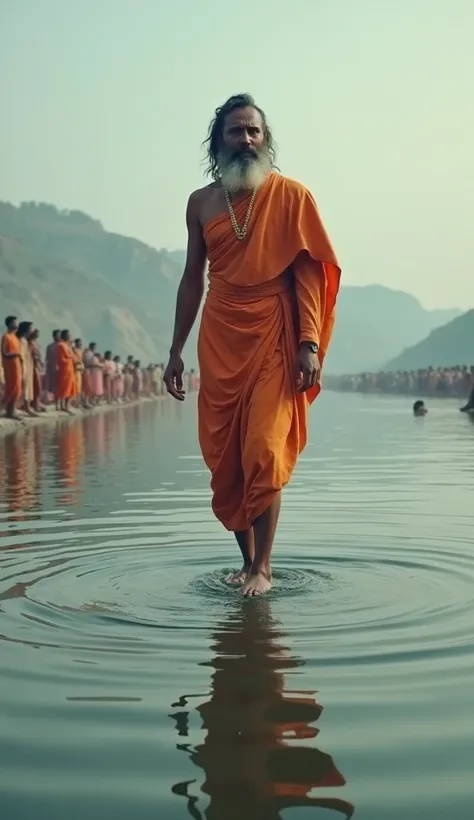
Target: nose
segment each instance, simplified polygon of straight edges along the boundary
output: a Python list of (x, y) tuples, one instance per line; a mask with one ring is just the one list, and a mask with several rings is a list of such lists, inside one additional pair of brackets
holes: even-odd
[(247, 131), (243, 131), (241, 139), (241, 145), (244, 147), (249, 147), (252, 145), (252, 141), (250, 136), (248, 132)]

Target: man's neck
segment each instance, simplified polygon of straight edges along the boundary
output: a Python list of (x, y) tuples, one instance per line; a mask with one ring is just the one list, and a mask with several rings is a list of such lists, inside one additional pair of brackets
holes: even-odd
[(226, 191), (230, 197), (232, 201), (251, 195), (253, 193), (253, 189), (247, 188), (241, 188), (236, 191)]

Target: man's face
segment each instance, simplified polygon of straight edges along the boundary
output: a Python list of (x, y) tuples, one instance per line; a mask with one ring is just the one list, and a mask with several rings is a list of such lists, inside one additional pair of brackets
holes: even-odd
[(17, 333), (19, 325), (18, 320), (16, 319), (14, 319), (9, 325), (8, 329), (10, 332)]
[(258, 111), (251, 106), (233, 110), (225, 119), (218, 158), (219, 171), (223, 186), (232, 193), (242, 190), (249, 190), (260, 186), (271, 168), (271, 160), (265, 135), (264, 124)]
[(251, 107), (244, 107), (246, 108), (236, 109), (229, 114), (225, 120), (222, 137), (222, 148), (235, 156), (245, 158), (250, 158), (258, 156), (258, 151), (264, 147), (265, 143), (264, 127), (261, 116), (257, 110)]

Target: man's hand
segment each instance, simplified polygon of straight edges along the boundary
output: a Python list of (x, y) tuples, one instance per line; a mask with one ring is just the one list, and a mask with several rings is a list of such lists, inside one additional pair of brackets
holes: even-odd
[(185, 397), (185, 392), (183, 388), (183, 380), (184, 364), (180, 355), (171, 353), (163, 378), (168, 393), (179, 401), (183, 401)]
[(301, 343), (296, 365), (296, 376), (297, 392), (302, 393), (313, 387), (319, 382), (321, 373), (321, 368), (318, 355), (312, 352), (310, 348), (306, 343)]

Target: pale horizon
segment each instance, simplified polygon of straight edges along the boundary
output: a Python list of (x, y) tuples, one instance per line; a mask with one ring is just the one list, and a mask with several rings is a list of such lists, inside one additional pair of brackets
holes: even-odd
[[(247, 90), (265, 111), (276, 138), (280, 171), (303, 182), (314, 194), (342, 265), (344, 285), (376, 284), (411, 293), (427, 308), (474, 307), (474, 277), (470, 271), (474, 250), (473, 214), (474, 126), (471, 86), (474, 66), (470, 33), (474, 28), (474, 7), (466, 0), (400, 0), (396, 7), (384, 7), (373, 0), (318, 2), (274, 2), (270, 16), (266, 3), (244, 0), (236, 7), (224, 7), (216, 0), (206, 0), (198, 8), (182, 0), (160, 9), (152, 0), (79, 1), (67, 8), (51, 0), (0, 1), (0, 69), (5, 80), (1, 89), (0, 199), (18, 204), (26, 200), (44, 201), (66, 209), (79, 209), (100, 220), (106, 230), (134, 237), (158, 248), (185, 248), (184, 215), (188, 193), (204, 183), (201, 145), (214, 109), (230, 95)], [(217, 20), (227, 36), (222, 40), (210, 37)], [(262, 38), (248, 36), (249, 21)]]

